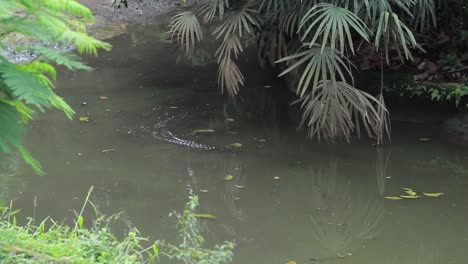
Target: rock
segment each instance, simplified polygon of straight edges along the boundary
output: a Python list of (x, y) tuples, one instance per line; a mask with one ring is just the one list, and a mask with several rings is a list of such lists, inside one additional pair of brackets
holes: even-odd
[(427, 70), (430, 75), (432, 75), (436, 73), (439, 69), (439, 68), (435, 63), (431, 62), (429, 62), (427, 66)]

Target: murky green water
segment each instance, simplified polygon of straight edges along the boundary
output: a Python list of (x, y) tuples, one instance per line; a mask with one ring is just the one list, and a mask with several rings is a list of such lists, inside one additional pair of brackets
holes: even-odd
[[(23, 164), (13, 160), (1, 178), (4, 199), (13, 199), (17, 207), (23, 208), (23, 216), (32, 215), (34, 196), (38, 199), (37, 217), (50, 215), (56, 219), (73, 218), (72, 210), (78, 210), (89, 187), (95, 185), (93, 198), (100, 212), (108, 214), (123, 211), (126, 226), (137, 226), (142, 233), (154, 239), (170, 240), (175, 237), (174, 224), (168, 213), (174, 209), (181, 210), (190, 192), (200, 196), (200, 212), (218, 215), (216, 220), (202, 221), (201, 226), (209, 241), (235, 240), (237, 244), (234, 263), (285, 263), (291, 259), (299, 263), (315, 263), (311, 259), (330, 259), (321, 263), (366, 264), (453, 264), (467, 263), (468, 235), (468, 152), (445, 145), (437, 132), (437, 127), (398, 125), (394, 127), (393, 144), (377, 149), (366, 141), (349, 145), (308, 144), (293, 127), (272, 122), (255, 122), (239, 116), (241, 106), (234, 106), (223, 98), (215, 87), (215, 66), (193, 68), (174, 64), (175, 58), (166, 44), (158, 42), (158, 30), (145, 28), (114, 40), (114, 50), (89, 61), (97, 69), (90, 73), (60, 73), (59, 91), (77, 112), (77, 116), (89, 116), (90, 122), (69, 121), (60, 113), (48, 113), (32, 125), (28, 137), (28, 146), (42, 162), (47, 173), (44, 177), (36, 176)], [(207, 152), (189, 149), (155, 139), (143, 130), (171, 116), (176, 116), (167, 125), (179, 137), (217, 146), (238, 142), (244, 147), (233, 151), (220, 150)], [(419, 192), (444, 192), (443, 197), (395, 201), (385, 200), (383, 196), (396, 196), (402, 193), (401, 187), (412, 188)], [(254, 70), (245, 89), (257, 89), (270, 84), (260, 71)], [(218, 132), (212, 135), (193, 137), (189, 132), (201, 128), (215, 128)], [(270, 112), (276, 109), (272, 104), (258, 104), (248, 110), (254, 112), (263, 108)], [(237, 122), (225, 123), (225, 116), (236, 118)], [(419, 137), (431, 137), (431, 142), (419, 142)], [(235, 176), (229, 183), (222, 179), (228, 174)], [(240, 190), (235, 185), (246, 186)], [(339, 254), (346, 257), (335, 259)]]

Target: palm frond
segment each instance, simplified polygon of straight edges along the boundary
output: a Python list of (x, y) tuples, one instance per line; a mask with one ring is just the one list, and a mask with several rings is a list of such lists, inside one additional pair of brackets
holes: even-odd
[(203, 34), (201, 26), (196, 16), (193, 12), (187, 11), (178, 14), (171, 18), (170, 23), (170, 28), (168, 34), (170, 35), (171, 39), (175, 39), (179, 46), (183, 48), (184, 51), (188, 52), (190, 48), (195, 48), (196, 44), (203, 39)]
[(243, 49), (240, 38), (235, 34), (231, 34), (226, 38), (224, 39), (218, 49), (217, 49), (215, 54), (217, 58), (217, 62), (219, 63), (225, 58), (232, 58), (231, 54), (232, 55), (237, 59), (238, 55), (243, 51)]
[(217, 15), (221, 21), (222, 20), (227, 8), (229, 8), (229, 0), (205, 0), (200, 3), (200, 7), (198, 11), (201, 16), (202, 14), (205, 23), (210, 21), (214, 19)]
[(309, 138), (317, 137), (320, 142), (322, 138), (328, 141), (333, 141), (338, 138), (344, 138), (349, 142), (352, 134), (359, 131), (356, 127), (357, 118), (365, 122), (364, 126), (369, 136), (375, 136), (377, 128), (376, 126), (379, 122), (375, 121), (379, 119), (378, 112), (379, 108), (385, 109), (376, 98), (369, 94), (355, 88), (344, 82), (333, 82), (328, 80), (320, 82), (317, 88), (314, 92), (302, 97), (293, 103), (302, 102), (301, 106), (303, 113), (300, 127), (306, 125), (309, 129)]
[(298, 85), (297, 94), (302, 97), (309, 89), (313, 92), (317, 89), (321, 81), (330, 80), (335, 83), (338, 81), (346, 82), (347, 79), (353, 79), (351, 71), (347, 64), (351, 63), (345, 58), (341, 58), (340, 54), (337, 50), (327, 47), (324, 48), (318, 45), (314, 45), (306, 50), (283, 58), (276, 63), (291, 61), (295, 63), (291, 65), (278, 76), (280, 77), (299, 67), (305, 67)]
[(263, 30), (257, 33), (256, 39), (257, 37), (258, 57), (259, 61), (262, 67), (264, 66), (266, 62), (273, 66), (275, 62), (282, 58), (287, 57), (288, 53), (288, 42), (285, 35), (282, 31), (272, 29), (271, 31)]
[(225, 21), (221, 24), (214, 30), (213, 35), (215, 35), (216, 39), (221, 39), (222, 37), (226, 38), (232, 34), (236, 34), (241, 38), (248, 34), (253, 34), (253, 28), (259, 26), (258, 22), (254, 15), (257, 12), (254, 10), (246, 7), (234, 13), (227, 17)]
[[(302, 39), (303, 43), (306, 39), (310, 46), (314, 45), (321, 39), (322, 52), (328, 44), (329, 44), (333, 50), (338, 44), (341, 54), (344, 54), (346, 39), (348, 42), (348, 47), (354, 54), (354, 48), (351, 30), (353, 30), (365, 40), (369, 41), (368, 30), (365, 24), (356, 14), (345, 8), (326, 3), (317, 4), (308, 11), (301, 21), (300, 25), (300, 29), (305, 29)], [(311, 33), (312, 37), (308, 38)]]
[(220, 61), (218, 71), (218, 83), (220, 84), (222, 92), (226, 89), (230, 96), (237, 94), (240, 86), (244, 85), (244, 78), (238, 67), (232, 59), (227, 56)]
[(392, 41), (401, 60), (403, 60), (401, 49), (402, 48), (406, 59), (412, 59), (412, 55), (409, 47), (415, 48), (419, 47), (419, 46), (411, 30), (402, 22), (397, 14), (388, 12), (382, 12), (380, 16), (378, 26), (376, 30), (375, 39), (375, 46), (377, 50), (379, 50), (381, 41), (384, 48), (387, 63), (389, 63), (389, 47)]
[(413, 27), (418, 29), (422, 32), (426, 31), (430, 26), (436, 27), (437, 24), (435, 12), (435, 5), (434, 0), (416, 0), (413, 9), (412, 14), (413, 12), (414, 16), (412, 21)]

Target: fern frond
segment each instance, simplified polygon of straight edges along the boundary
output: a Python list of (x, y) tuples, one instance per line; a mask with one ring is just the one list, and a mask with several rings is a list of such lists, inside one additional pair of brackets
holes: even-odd
[(49, 10), (56, 12), (56, 14), (62, 14), (66, 12), (70, 15), (80, 17), (90, 22), (94, 22), (94, 18), (90, 9), (76, 1), (64, 0), (39, 0), (41, 6), (45, 7)]
[(43, 60), (47, 62), (54, 63), (58, 65), (62, 65), (71, 70), (82, 70), (89, 71), (93, 69), (80, 61), (77, 55), (69, 52), (61, 52), (53, 49), (42, 47), (33, 47), (32, 50), (38, 54), (41, 58)]

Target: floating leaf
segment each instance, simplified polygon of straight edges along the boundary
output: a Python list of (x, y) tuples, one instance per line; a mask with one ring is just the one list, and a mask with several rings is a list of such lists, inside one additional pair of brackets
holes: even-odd
[(423, 196), (418, 196), (414, 195), (416, 196), (408, 195), (400, 195), (400, 197), (407, 199), (413, 199), (420, 198)]
[(422, 193), (426, 196), (431, 197), (438, 197), (444, 195), (444, 193)]
[(232, 118), (227, 118), (226, 121), (231, 122), (235, 122), (236, 120)]
[(279, 180), (281, 178), (278, 176), (273, 177), (274, 180)]
[(243, 146), (242, 145), (241, 143), (240, 143), (233, 143), (229, 145), (232, 147), (238, 148)]
[(209, 214), (194, 214), (195, 217), (200, 218), (215, 219), (216, 217), (215, 215)]
[(224, 177), (224, 180), (226, 181), (230, 181), (234, 178), (233, 177), (232, 175), (228, 175)]
[(107, 96), (100, 96), (100, 99), (105, 100), (109, 99), (108, 98)]
[(296, 264), (296, 261), (291, 261), (293, 260), (289, 261), (285, 264)]
[(402, 200), (402, 198), (400, 197), (388, 196), (383, 198), (386, 198), (384, 199), (393, 200)]
[(200, 130), (196, 130), (192, 131), (192, 133), (193, 135), (203, 133), (214, 133), (215, 131), (216, 130), (208, 129), (198, 129)]
[(88, 122), (89, 121), (89, 117), (83, 116), (81, 117), (79, 117), (79, 121), (84, 122)]
[(245, 188), (245, 186), (235, 185), (235, 187), (241, 189)]
[(207, 190), (200, 190), (200, 192), (207, 193), (209, 191)]
[(416, 196), (417, 193), (412, 190), (407, 190), (404, 192), (411, 196)]

